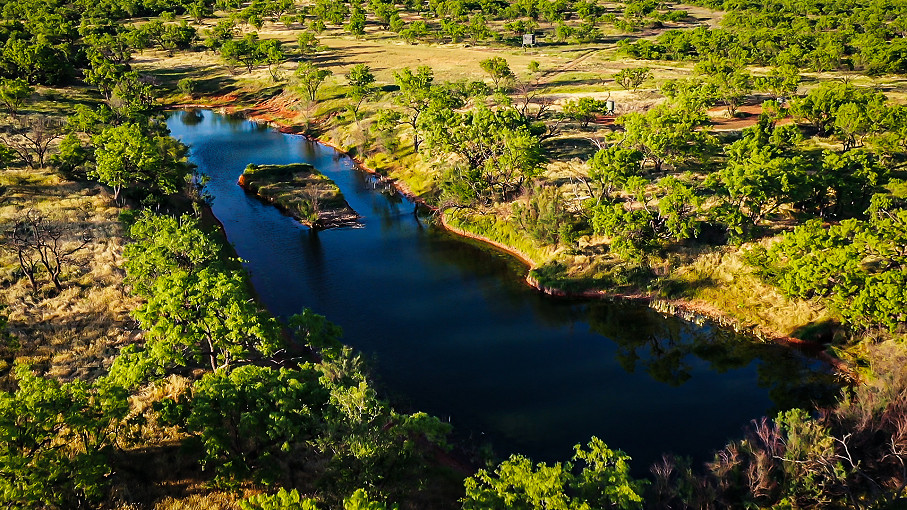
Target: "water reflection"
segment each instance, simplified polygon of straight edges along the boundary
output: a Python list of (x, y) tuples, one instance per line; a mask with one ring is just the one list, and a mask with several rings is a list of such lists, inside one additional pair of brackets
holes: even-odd
[[(541, 461), (570, 458), (573, 444), (586, 442), (592, 434), (634, 456), (634, 469), (640, 474), (665, 451), (706, 459), (751, 420), (779, 408), (805, 405), (826, 395), (832, 380), (823, 366), (797, 352), (743, 340), (725, 332), (699, 327), (639, 306), (551, 299), (524, 285), (525, 268), (513, 258), (453, 237), (415, 216), (410, 200), (383, 192), (375, 177), (351, 170), (351, 161), (328, 148), (243, 121), (203, 111), (186, 123), (186, 114), (174, 114), (168, 121), (174, 134), (192, 146), (191, 159), (210, 178), (214, 211), (252, 275), (252, 281), (265, 306), (282, 318), (309, 306), (344, 328), (346, 342), (376, 359), (375, 368), (384, 391), (400, 405), (451, 420), (460, 435), (489, 439), (501, 455), (519, 451)], [(313, 232), (242, 192), (235, 182), (246, 164), (279, 164), (308, 161), (338, 184), (349, 204), (363, 216), (362, 227)]]

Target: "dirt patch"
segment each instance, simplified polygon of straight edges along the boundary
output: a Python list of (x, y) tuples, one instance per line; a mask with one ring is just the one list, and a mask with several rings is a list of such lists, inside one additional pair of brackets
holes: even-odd
[[(759, 116), (762, 112), (762, 105), (746, 105), (738, 108), (736, 117), (731, 118), (727, 117), (727, 112), (725, 107), (714, 107), (708, 110), (707, 114), (710, 117), (713, 130), (718, 131), (738, 131), (754, 125), (758, 122)], [(785, 117), (778, 122), (777, 125), (785, 125), (793, 122), (792, 117)]]

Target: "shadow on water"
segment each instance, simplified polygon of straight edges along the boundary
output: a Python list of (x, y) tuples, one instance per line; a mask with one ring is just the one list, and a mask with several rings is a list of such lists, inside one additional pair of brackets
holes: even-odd
[[(208, 186), (215, 198), (211, 207), (249, 271), (262, 302), (276, 315), (284, 318), (308, 306), (343, 327), (346, 342), (376, 361), (374, 368), (383, 392), (404, 408), (428, 412), (452, 423), (458, 436), (491, 441), (498, 456), (521, 452), (540, 462), (568, 459), (573, 447), (594, 435), (632, 455), (634, 472), (641, 476), (664, 451), (706, 460), (729, 439), (738, 437), (749, 421), (780, 409), (824, 402), (836, 389), (828, 368), (803, 353), (771, 345), (758, 345), (729, 333), (662, 316), (645, 306), (553, 299), (525, 286), (525, 267), (511, 257), (450, 235), (414, 214), (412, 201), (387, 192), (377, 178), (354, 170), (349, 159), (324, 146), (239, 119), (202, 111), (173, 114), (167, 122), (175, 136), (191, 146), (191, 160), (211, 179)], [(335, 181), (352, 207), (362, 216), (362, 227), (313, 232), (243, 192), (235, 183), (246, 164), (282, 164), (307, 161)]]

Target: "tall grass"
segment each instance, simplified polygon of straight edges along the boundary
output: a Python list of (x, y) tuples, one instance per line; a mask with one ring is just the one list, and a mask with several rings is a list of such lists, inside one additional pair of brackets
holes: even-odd
[(3, 199), (0, 203), (0, 232), (6, 232), (29, 210), (36, 210), (65, 229), (64, 250), (80, 245), (82, 236), (88, 236), (88, 244), (76, 252), (63, 274), (64, 289), (58, 292), (48, 279), (39, 277), (39, 289), (34, 292), (19, 267), (15, 252), (11, 250), (5, 239), (0, 254), (0, 300), (7, 308), (10, 332), (16, 336), (20, 346), (13, 354), (13, 358), (34, 363), (51, 375), (64, 380), (95, 377), (107, 366), (120, 345), (136, 340), (135, 326), (128, 313), (137, 303), (124, 292), (119, 266), (124, 234), (117, 218), (117, 210), (99, 186), (68, 181), (49, 171), (28, 171), (21, 169), (7, 169), (0, 172)]
[(680, 297), (696, 303), (699, 308), (712, 309), (716, 312), (733, 317), (743, 325), (753, 326), (787, 335), (811, 324), (833, 319), (833, 313), (818, 302), (787, 298), (774, 287), (762, 282), (742, 257), (744, 248), (705, 253), (696, 258), (692, 263), (679, 267), (665, 281), (664, 287), (669, 297)]

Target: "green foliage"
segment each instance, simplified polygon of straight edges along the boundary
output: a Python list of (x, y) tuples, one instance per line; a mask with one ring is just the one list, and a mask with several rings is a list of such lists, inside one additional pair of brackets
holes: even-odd
[(617, 255), (624, 259), (638, 261), (659, 246), (654, 227), (656, 219), (652, 212), (642, 209), (628, 208), (621, 203), (603, 202), (593, 208), (592, 226), (595, 232), (610, 237), (610, 250)]
[(16, 365), (15, 372), (18, 387), (14, 393), (0, 392), (0, 503), (8, 508), (23, 509), (43, 507), (66, 508), (92, 508), (105, 497), (106, 479), (111, 472), (107, 458), (114, 441), (118, 422), (125, 417), (128, 406), (124, 394), (115, 387), (105, 385), (103, 381), (92, 386), (83, 382), (61, 383), (36, 375), (26, 365)]
[(197, 88), (197, 83), (195, 79), (189, 78), (183, 78), (178, 81), (177, 86), (177, 90), (188, 97), (192, 99)]
[[(369, 487), (381, 492), (399, 490), (420, 478), (418, 470), (422, 464), (420, 440), (442, 445), (450, 427), (422, 413), (409, 416), (396, 414), (385, 402), (378, 400), (374, 391), (361, 377), (355, 362), (345, 349), (340, 355), (319, 365), (305, 364), (293, 369), (276, 369), (247, 365), (230, 370), (219, 369), (206, 375), (195, 385), (191, 401), (173, 403), (187, 410), (187, 428), (200, 436), (205, 449), (204, 463), (213, 466), (219, 484), (229, 486), (249, 479), (264, 483), (288, 482), (293, 472), (312, 465), (323, 465), (326, 470), (320, 474), (321, 483), (333, 493), (344, 493), (354, 487)], [(352, 499), (367, 506), (364, 494)]]
[(250, 497), (240, 502), (239, 505), (241, 510), (318, 510), (315, 500), (309, 499), (302, 499), (297, 490), (286, 491), (283, 487), (276, 494), (263, 494)]
[(894, 206), (895, 200), (879, 194), (874, 200), (869, 219), (864, 221), (852, 219), (826, 227), (816, 220), (807, 222), (786, 235), (767, 251), (755, 253), (753, 260), (764, 276), (788, 295), (806, 298), (819, 296), (828, 298), (847, 323), (857, 327), (885, 326), (894, 330), (907, 319), (906, 303), (907, 273), (902, 269), (907, 261), (905, 233), (907, 225), (907, 210)]
[(518, 201), (513, 203), (512, 215), (514, 220), (534, 238), (548, 244), (555, 244), (559, 243), (570, 246), (573, 242), (575, 235), (572, 215), (566, 210), (563, 198), (559, 190), (554, 186), (536, 186), (531, 190), (528, 202), (524, 205)]
[(309, 346), (318, 352), (324, 360), (337, 360), (341, 357), (343, 345), (340, 341), (343, 329), (327, 320), (324, 316), (316, 314), (306, 307), (301, 314), (296, 314), (290, 317), (287, 325), (295, 340)]
[(715, 94), (725, 105), (729, 117), (734, 117), (738, 108), (745, 100), (753, 88), (752, 78), (739, 64), (727, 59), (713, 59), (698, 63), (695, 68), (696, 74), (701, 75), (704, 79), (713, 89)]
[(301, 62), (298, 66), (294, 73), (298, 85), (302, 87), (308, 98), (312, 103), (316, 102), (318, 90), (328, 76), (332, 74), (330, 70), (317, 68), (316, 66), (308, 62)]
[(96, 166), (91, 173), (94, 178), (114, 189), (114, 199), (118, 201), (122, 190), (128, 189), (148, 195), (173, 193), (177, 191), (189, 172), (189, 168), (186, 159), (187, 148), (173, 138), (153, 133), (138, 123), (129, 123), (106, 128), (92, 139), (95, 149), (94, 153)]
[[(287, 491), (282, 487), (277, 493), (270, 495), (265, 494), (254, 496), (240, 502), (240, 510), (318, 510), (317, 503), (314, 499), (302, 499), (297, 490)], [(368, 494), (362, 489), (358, 489), (343, 501), (343, 510), (397, 510), (397, 505), (388, 506), (383, 503), (369, 500)]]
[(359, 120), (358, 113), (361, 106), (364, 101), (374, 96), (377, 91), (375, 84), (375, 77), (368, 66), (364, 64), (357, 64), (351, 68), (346, 77), (350, 86), (348, 97), (355, 101), (355, 105), (351, 108), (357, 124)]
[(22, 105), (31, 98), (34, 93), (35, 89), (22, 79), (10, 79), (0, 78), (0, 100), (10, 114), (15, 116)]
[(289, 473), (289, 463), (302, 461), (306, 444), (320, 436), (324, 426), (323, 419), (328, 399), (328, 390), (319, 383), (320, 373), (312, 364), (305, 364), (296, 369), (274, 369), (249, 365), (238, 367), (231, 371), (219, 370), (207, 374), (194, 385), (187, 426), (201, 435), (205, 450), (203, 463), (214, 468), (219, 484), (226, 485), (251, 478), (264, 483), (273, 483)]
[(269, 73), (275, 82), (280, 80), (281, 76), (278, 71), (281, 64), (286, 61), (287, 57), (283, 49), (282, 44), (279, 40), (273, 39), (269, 39), (261, 42), (260, 49), (262, 56), (262, 61), (268, 65)]
[(571, 462), (549, 465), (542, 463), (533, 466), (529, 459), (520, 455), (514, 455), (500, 464), (492, 474), (483, 469), (465, 481), (466, 494), (462, 501), (464, 510), (500, 510), (545, 508), (555, 510), (578, 510), (595, 508), (642, 509), (642, 490), (646, 482), (633, 480), (629, 475), (629, 457), (619, 450), (613, 451), (597, 438), (592, 437), (587, 451), (577, 444), (573, 462), (582, 462), (583, 468), (577, 475)]
[(627, 184), (628, 178), (641, 175), (641, 167), (644, 157), (642, 152), (638, 150), (624, 147), (622, 145), (614, 144), (597, 152), (589, 162), (589, 177), (596, 183), (600, 190), (597, 203), (605, 196), (609, 196), (613, 191), (623, 189)]
[(664, 164), (678, 165), (694, 158), (702, 158), (709, 152), (711, 141), (710, 136), (697, 128), (705, 123), (706, 119), (702, 112), (685, 108), (680, 108), (661, 105), (643, 114), (633, 112), (619, 117), (617, 121), (626, 130), (622, 145), (640, 150), (646, 161), (653, 163), (655, 172), (660, 172)]
[(881, 101), (885, 99), (877, 93), (869, 89), (858, 88), (852, 85), (838, 82), (822, 82), (805, 96), (791, 101), (791, 113), (796, 117), (807, 121), (817, 130), (820, 135), (826, 135), (831, 133), (835, 124), (839, 109), (850, 102), (860, 108), (867, 108), (871, 103)]
[(258, 32), (249, 32), (241, 39), (229, 39), (222, 42), (219, 49), (221, 56), (228, 65), (232, 67), (239, 65), (245, 66), (247, 72), (251, 72), (254, 67), (269, 62), (268, 49), (272, 43), (267, 43), (258, 39)]
[[(461, 114), (448, 108), (431, 108), (419, 123), (426, 132), (426, 142), (431, 152), (440, 155), (452, 155), (457, 157), (451, 164), (457, 169), (446, 174), (447, 179), (442, 185), (442, 192), (455, 201), (475, 197), (481, 202), (509, 197), (530, 179), (540, 174), (545, 159), (540, 142), (516, 111), (511, 109), (495, 111), (481, 105)], [(461, 202), (462, 205), (472, 205), (472, 202)]]
[(754, 78), (754, 88), (764, 91), (769, 92), (775, 100), (785, 97), (790, 97), (796, 94), (801, 80), (799, 69), (792, 65), (788, 64), (770, 68), (768, 76)]
[(699, 223), (697, 216), (702, 200), (689, 185), (672, 176), (666, 177), (654, 184), (639, 176), (630, 176), (622, 187), (634, 200), (624, 201), (615, 196), (609, 196), (592, 206), (592, 225), (595, 232), (610, 237), (610, 250), (624, 259), (641, 262), (646, 255), (661, 247), (664, 240), (681, 240), (693, 237), (699, 233)]
[(636, 91), (642, 84), (644, 82), (652, 77), (652, 73), (648, 67), (642, 67), (638, 68), (625, 68), (615, 74), (614, 79), (620, 86), (626, 90)]
[(344, 510), (396, 510), (398, 505), (393, 505), (389, 506), (384, 503), (376, 501), (370, 501), (368, 495), (364, 489), (357, 489), (350, 497), (344, 500)]
[(58, 148), (58, 152), (50, 157), (51, 164), (55, 166), (65, 175), (77, 175), (81, 177), (85, 177), (85, 168), (91, 158), (90, 148), (84, 146), (78, 136), (73, 133), (69, 133), (61, 139)]
[(429, 66), (420, 66), (415, 73), (408, 67), (394, 73), (395, 82), (399, 88), (398, 94), (394, 96), (393, 102), (404, 109), (404, 113), (400, 116), (399, 121), (407, 125), (412, 129), (413, 145), (414, 151), (418, 153), (421, 141), (419, 133), (421, 115), (432, 105), (438, 107), (447, 106), (453, 106), (453, 98), (441, 87), (433, 86), (433, 72)]
[(607, 111), (607, 102), (603, 100), (598, 100), (588, 97), (583, 97), (576, 100), (571, 99), (565, 102), (563, 109), (564, 114), (569, 118), (580, 123), (581, 128), (585, 129), (592, 120), (594, 120), (597, 114), (601, 114)]
[(711, 211), (714, 216), (726, 225), (733, 240), (740, 240), (753, 235), (754, 229), (769, 215), (779, 210), (782, 206), (805, 198), (809, 179), (808, 173), (813, 163), (794, 149), (801, 136), (794, 126), (776, 127), (769, 114), (763, 113), (757, 125), (746, 129), (743, 138), (735, 142), (727, 149), (728, 163), (718, 172), (710, 176), (706, 184), (717, 192), (723, 203)]
[(145, 354), (161, 366), (182, 365), (207, 358), (212, 369), (229, 366), (237, 362), (273, 355), (282, 345), (276, 321), (258, 308), (250, 298), (244, 274), (226, 269), (219, 263), (214, 242), (197, 228), (197, 222), (186, 217), (179, 219), (156, 216), (147, 213), (130, 228), (135, 242), (125, 250), (127, 280), (135, 287), (133, 291), (147, 299), (135, 312), (135, 316), (147, 332)]
[(348, 22), (346, 26), (347, 30), (356, 37), (364, 37), (366, 20), (365, 12), (359, 6), (354, 6)]
[(500, 56), (496, 57), (492, 57), (481, 61), (480, 64), (481, 69), (487, 73), (492, 80), (495, 89), (499, 88), (501, 84), (514, 77), (513, 73), (510, 68), (505, 58)]
[(313, 32), (303, 31), (297, 37), (298, 51), (303, 58), (310, 58), (317, 52), (322, 50), (322, 46)]
[(141, 215), (130, 227), (130, 234), (134, 241), (124, 248), (124, 266), (127, 272), (126, 282), (133, 287), (133, 291), (141, 296), (149, 296), (156, 280), (175, 271), (193, 272), (215, 263), (218, 258), (218, 244), (212, 237), (201, 230), (196, 219), (186, 214), (178, 218), (164, 215), (158, 215), (145, 210)]

